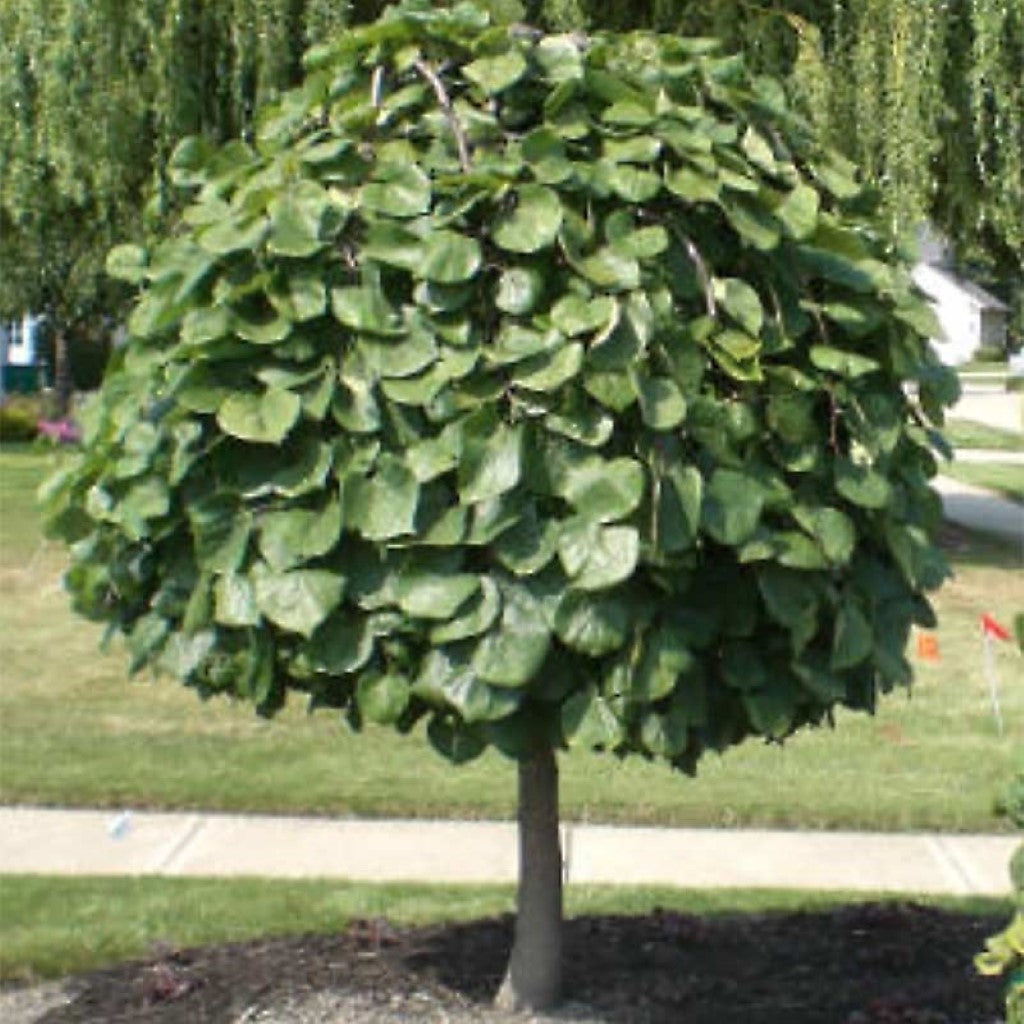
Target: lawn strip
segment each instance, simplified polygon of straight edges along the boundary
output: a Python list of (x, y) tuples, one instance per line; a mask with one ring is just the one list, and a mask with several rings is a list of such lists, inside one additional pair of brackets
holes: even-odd
[[(371, 885), (328, 881), (229, 880), (146, 878), (72, 878), (45, 876), (5, 876), (0, 879), (0, 979), (5, 985), (55, 978), (152, 954), (157, 949), (182, 948), (271, 936), (342, 931), (352, 920), (384, 918), (394, 923), (409, 924), (465, 920), (513, 912), (514, 889), (504, 886)], [(846, 904), (895, 899), (892, 895), (765, 890), (697, 891), (652, 887), (569, 886), (566, 895), (566, 914), (648, 914), (655, 907), (700, 915), (804, 910), (819, 911)], [(899, 897), (963, 913), (1009, 913), (1009, 901), (977, 897), (965, 898)]]

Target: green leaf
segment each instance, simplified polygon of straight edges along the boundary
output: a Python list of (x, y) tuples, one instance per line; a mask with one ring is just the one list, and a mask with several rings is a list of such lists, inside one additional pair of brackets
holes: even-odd
[[(764, 317), (762, 306), (756, 291), (744, 281), (734, 278), (721, 278), (714, 281), (713, 289), (715, 298), (732, 318), (747, 332), (756, 338), (760, 333), (763, 325)], [(731, 352), (737, 359), (753, 353)]]
[(835, 484), (837, 491), (851, 502), (862, 507), (875, 509), (883, 508), (889, 503), (892, 493), (891, 487), (886, 478), (872, 468), (854, 464), (846, 459), (841, 458), (834, 461)]
[(858, 354), (828, 346), (819, 345), (811, 347), (810, 354), (811, 362), (820, 369), (838, 374), (848, 378), (856, 378), (879, 369), (879, 363), (875, 360)]
[(269, 346), (285, 340), (292, 331), (292, 324), (287, 318), (268, 307), (252, 314), (236, 312), (232, 319), (232, 331), (238, 337), (253, 344)]
[(809, 534), (817, 540), (829, 561), (837, 565), (847, 563), (851, 558), (856, 540), (855, 528), (850, 518), (837, 509), (825, 507), (810, 507), (799, 505), (793, 507), (794, 518)]
[(365, 357), (365, 369), (385, 379), (394, 378), (405, 378), (424, 371), (436, 362), (439, 353), (436, 338), (426, 330), (412, 330), (400, 341), (390, 339), (376, 340), (360, 338), (359, 351)]
[(409, 684), (403, 677), (390, 673), (383, 675), (364, 675), (360, 677), (356, 690), (356, 700), (360, 713), (365, 720), (382, 725), (392, 725), (400, 719), (408, 704), (409, 698)]
[(756, 692), (743, 694), (742, 699), (752, 726), (757, 732), (775, 739), (782, 739), (791, 731), (798, 703), (788, 690), (770, 688)]
[(427, 731), (428, 739), (433, 747), (453, 764), (458, 765), (470, 762), (484, 752), (488, 743), (477, 727), (440, 715), (435, 715), (428, 723)]
[(400, 575), (395, 587), (395, 594), (399, 608), (411, 617), (443, 620), (449, 619), (480, 589), (480, 578), (474, 575), (462, 573), (445, 573), (411, 571)]
[(590, 372), (586, 374), (584, 385), (586, 390), (597, 402), (616, 413), (622, 413), (637, 400), (635, 386), (628, 372)]
[(500, 330), (492, 348), (487, 353), (488, 361), (494, 365), (505, 365), (517, 362), (548, 351), (561, 345), (564, 340), (561, 334), (554, 329), (543, 332), (523, 327), (513, 323), (506, 323)]
[(375, 168), (372, 181), (362, 186), (359, 196), (359, 204), (362, 209), (402, 219), (416, 217), (428, 212), (431, 199), (431, 188), (430, 179), (420, 167), (413, 163), (382, 163)]
[(249, 217), (236, 217), (222, 219), (203, 231), (198, 236), (199, 246), (208, 253), (219, 256), (243, 251), (254, 250), (261, 244), (269, 229), (269, 224), (265, 216)]
[(308, 273), (296, 273), (289, 276), (284, 283), (284, 287), (269, 294), (270, 301), (280, 315), (294, 322), (301, 322), (313, 319), (325, 313), (327, 298), (326, 285), (317, 277)]
[(159, 657), (159, 667), (177, 679), (186, 679), (194, 673), (214, 647), (216, 642), (216, 634), (212, 629), (187, 636), (181, 633), (174, 633), (168, 639)]
[(507, 251), (519, 253), (533, 253), (553, 245), (561, 228), (563, 215), (561, 202), (557, 193), (553, 189), (539, 185), (524, 185), (515, 192), (516, 202), (514, 208), (499, 219), (493, 230), (492, 237), (495, 244)]
[[(572, 586), (578, 590), (595, 591), (609, 588), (633, 576), (639, 557), (639, 534), (635, 528), (628, 526), (612, 526), (598, 528), (593, 544), (588, 547), (581, 567), (574, 573), (570, 573)], [(560, 544), (559, 555), (563, 557), (563, 548)]]
[(528, 66), (524, 56), (516, 49), (511, 49), (503, 53), (488, 57), (478, 59), (463, 67), (462, 71), (465, 76), (489, 95), (494, 95), (510, 87), (524, 75)]
[(331, 295), (332, 310), (335, 317), (340, 323), (357, 331), (386, 336), (393, 336), (402, 333), (400, 321), (395, 313), (386, 302), (381, 292), (375, 288), (365, 287), (345, 287), (332, 290)]
[(182, 320), (181, 341), (187, 345), (199, 345), (225, 337), (230, 332), (232, 325), (232, 317), (229, 309), (225, 307), (201, 307), (189, 311)]
[(570, 648), (592, 657), (598, 657), (623, 647), (628, 637), (631, 624), (631, 617), (628, 605), (622, 598), (612, 595), (593, 596), (585, 593), (569, 592), (563, 596), (556, 613), (554, 625), (556, 634), (563, 643)]
[(616, 305), (614, 300), (606, 296), (600, 296), (589, 300), (580, 295), (568, 294), (559, 299), (551, 309), (551, 320), (553, 325), (564, 334), (570, 337), (591, 333), (609, 325), (616, 314)]
[(405, 461), (418, 482), (423, 483), (433, 480), (459, 465), (462, 449), (462, 433), (458, 428), (447, 427), (435, 437), (426, 439), (408, 448), (405, 455)]
[(686, 707), (679, 701), (673, 700), (665, 714), (650, 710), (644, 714), (641, 724), (640, 740), (645, 750), (657, 756), (672, 759), (682, 753), (689, 743), (689, 719)]
[(661, 550), (669, 553), (688, 549), (693, 546), (699, 529), (703, 489), (703, 479), (696, 467), (674, 463), (665, 470), (657, 490), (659, 501), (656, 527), (657, 533), (656, 542)]
[(577, 462), (567, 464), (562, 471), (561, 477), (554, 480), (555, 491), (591, 522), (610, 522), (624, 518), (636, 509), (642, 500), (645, 484), (645, 475), (641, 464), (627, 457), (608, 460), (595, 456), (589, 456)]
[(301, 398), (292, 392), (276, 389), (270, 389), (261, 394), (238, 392), (228, 396), (217, 412), (217, 422), (224, 432), (245, 441), (268, 444), (280, 444), (298, 421), (301, 411)]
[(630, 700), (638, 703), (647, 704), (653, 703), (669, 695), (675, 687), (679, 676), (694, 666), (694, 659), (685, 636), (679, 631), (665, 627), (648, 634), (642, 657), (633, 674), (629, 689)]
[(448, 622), (433, 628), (430, 633), (431, 644), (449, 643), (478, 636), (492, 627), (501, 611), (502, 604), (498, 588), (489, 577), (479, 577), (479, 591), (473, 599), (471, 604), (459, 615)]
[(476, 240), (448, 230), (438, 230), (429, 234), (423, 245), (422, 261), (418, 269), (424, 279), (441, 284), (457, 284), (468, 280), (475, 276), (481, 265), (482, 257), (479, 244)]
[(764, 500), (761, 488), (753, 478), (733, 470), (719, 469), (714, 472), (706, 489), (702, 511), (702, 523), (704, 530), (718, 542), (731, 547), (739, 546), (752, 536), (759, 523)]
[(257, 605), (266, 618), (286, 630), (310, 636), (340, 602), (345, 588), (344, 576), (326, 570), (306, 569), (280, 573), (258, 563), (252, 574)]
[(755, 248), (762, 251), (768, 251), (777, 247), (780, 240), (779, 229), (775, 220), (759, 203), (736, 195), (730, 195), (728, 199), (722, 199), (722, 209), (733, 227), (741, 236)]
[(196, 558), (200, 568), (210, 572), (229, 573), (239, 569), (247, 549), (251, 526), (251, 518), (239, 508), (233, 500), (221, 495), (214, 495), (191, 503), (187, 508), (190, 531), (194, 539)]
[(466, 723), (493, 721), (508, 716), (521, 705), (521, 694), (514, 690), (493, 687), (476, 678), (470, 665), (455, 657), (449, 650), (434, 650), (427, 655), (422, 664), (420, 672), (412, 691), (414, 695), (435, 707), (449, 706), (455, 709)]
[(812, 634), (816, 623), (819, 601), (817, 588), (812, 579), (805, 573), (770, 564), (758, 569), (757, 578), (758, 586), (770, 616), (781, 624), (803, 632), (809, 629)]
[(327, 195), (323, 188), (309, 180), (300, 183), (290, 190), (273, 198), (268, 207), (270, 218), (270, 231), (267, 243), (268, 251), (283, 256), (297, 258), (307, 257), (318, 251), (324, 243), (320, 240), (320, 226), (328, 205)]
[(501, 495), (515, 487), (519, 482), (522, 469), (522, 428), (497, 423), (491, 414), (472, 417), (465, 421), (463, 436), (463, 455), (458, 474), (459, 499), (462, 504), (471, 504)]
[(423, 259), (423, 241), (420, 236), (411, 232), (400, 224), (389, 221), (382, 221), (369, 224), (365, 240), (360, 250), (361, 257), (365, 260), (372, 260), (413, 272), (417, 271)]
[(790, 236), (798, 240), (805, 239), (813, 233), (817, 225), (820, 202), (819, 196), (816, 190), (800, 182), (793, 188), (782, 202), (775, 210), (775, 215), (781, 222)]
[(564, 387), (567, 383), (578, 375), (582, 367), (584, 354), (583, 346), (577, 342), (564, 346), (553, 352), (544, 353), (517, 365), (512, 376), (513, 383), (527, 390), (539, 392), (552, 392)]
[(669, 248), (669, 236), (660, 224), (629, 231), (612, 239), (612, 247), (624, 255), (641, 260), (652, 260), (664, 253)]
[(637, 204), (649, 202), (661, 191), (662, 178), (654, 172), (627, 164), (607, 166), (604, 178), (612, 192), (627, 202)]
[(222, 625), (241, 627), (258, 625), (261, 616), (256, 601), (254, 589), (249, 579), (243, 576), (232, 573), (218, 578), (215, 585), (215, 620)]
[(647, 135), (640, 135), (622, 139), (606, 138), (603, 143), (603, 152), (606, 159), (616, 163), (636, 163), (646, 165), (654, 163), (661, 152), (662, 144), (660, 140), (653, 136)]
[(494, 302), (498, 309), (511, 314), (522, 315), (533, 312), (541, 299), (545, 288), (544, 276), (537, 269), (522, 267), (511, 267), (502, 272)]
[(665, 184), (669, 191), (691, 204), (716, 201), (719, 195), (720, 185), (717, 178), (703, 174), (696, 170), (684, 166), (669, 173), (666, 179)]
[(337, 501), (331, 501), (322, 511), (297, 508), (268, 513), (261, 519), (259, 544), (261, 554), (272, 568), (281, 571), (295, 567), (332, 550), (339, 540), (342, 526), (341, 508)]
[(543, 664), (550, 647), (550, 635), (542, 606), (523, 586), (508, 586), (503, 589), (504, 604), (500, 626), (482, 638), (474, 654), (472, 664), (474, 672), (480, 679), (501, 687), (520, 688), (530, 682)]
[(636, 258), (623, 253), (615, 247), (606, 247), (579, 261), (579, 269), (583, 276), (599, 287), (619, 291), (628, 291), (636, 289), (640, 286), (640, 267)]
[(348, 608), (339, 608), (318, 627), (302, 650), (306, 661), (314, 671), (336, 676), (356, 672), (366, 664), (372, 655), (374, 638), (368, 620)]
[(351, 477), (345, 480), (343, 492), (345, 517), (348, 526), (358, 531), (370, 541), (381, 541), (415, 533), (416, 512), (419, 503), (420, 487), (413, 473), (394, 456), (385, 455), (380, 459), (373, 477)]
[(567, 34), (561, 35), (546, 35), (539, 40), (534, 50), (534, 56), (550, 81), (557, 83), (570, 82), (583, 77), (581, 42), (577, 37)]
[(600, 748), (613, 749), (619, 745), (625, 737), (625, 730), (609, 704), (592, 685), (567, 699), (562, 707), (561, 716), (562, 733), (569, 747), (587, 749)]
[(871, 628), (863, 613), (854, 603), (848, 601), (842, 605), (836, 618), (831, 660), (831, 667), (836, 670), (852, 667), (865, 659), (871, 654), (873, 647), (873, 640)]
[(143, 247), (131, 244), (124, 244), (113, 247), (107, 255), (105, 265), (106, 273), (112, 278), (132, 284), (140, 284), (146, 277), (148, 259), (146, 251)]
[(643, 376), (637, 382), (637, 391), (642, 418), (651, 429), (658, 431), (673, 430), (682, 423), (686, 415), (686, 403), (679, 388), (670, 378)]
[(610, 124), (634, 127), (643, 127), (651, 124), (655, 119), (653, 113), (646, 103), (637, 98), (617, 100), (602, 111), (602, 120)]
[(537, 574), (550, 562), (557, 552), (559, 533), (558, 524), (550, 520), (539, 523), (534, 516), (522, 519), (519, 524), (501, 534), (494, 546), (495, 554), (503, 566), (517, 576), (532, 576)]

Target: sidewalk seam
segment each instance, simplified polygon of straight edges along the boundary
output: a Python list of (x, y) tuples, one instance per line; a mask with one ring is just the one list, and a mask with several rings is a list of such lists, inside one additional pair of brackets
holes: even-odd
[(206, 826), (206, 818), (196, 816), (185, 832), (172, 846), (170, 850), (155, 866), (152, 870), (153, 874), (164, 875), (174, 873), (175, 863), (182, 855), (198, 834)]
[(944, 873), (963, 894), (972, 894), (979, 891), (962, 862), (947, 846), (943, 839), (932, 835), (928, 840), (928, 847)]

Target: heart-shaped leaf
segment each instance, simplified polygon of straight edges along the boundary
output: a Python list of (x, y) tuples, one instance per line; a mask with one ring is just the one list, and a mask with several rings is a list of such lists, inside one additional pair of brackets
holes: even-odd
[(524, 185), (515, 192), (515, 206), (499, 219), (492, 232), (493, 241), (502, 249), (517, 253), (533, 253), (553, 245), (561, 228), (563, 215), (561, 202), (557, 193), (549, 187), (540, 185)]
[(267, 619), (286, 630), (310, 636), (338, 605), (344, 592), (345, 580), (342, 575), (324, 570), (303, 569), (279, 573), (259, 564), (252, 574), (257, 606)]
[(289, 433), (299, 418), (301, 411), (301, 399), (290, 391), (271, 389), (261, 394), (246, 392), (237, 392), (228, 396), (217, 411), (217, 423), (226, 433), (242, 440), (268, 444), (279, 444)]

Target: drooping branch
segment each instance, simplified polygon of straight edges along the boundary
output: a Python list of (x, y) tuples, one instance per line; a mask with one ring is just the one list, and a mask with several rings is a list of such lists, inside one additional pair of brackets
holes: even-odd
[(417, 71), (431, 86), (449, 124), (451, 130), (456, 141), (461, 169), (465, 174), (471, 170), (469, 147), (465, 131), (455, 112), (450, 98), (444, 84), (435, 70), (425, 60), (419, 59), (413, 64)]

